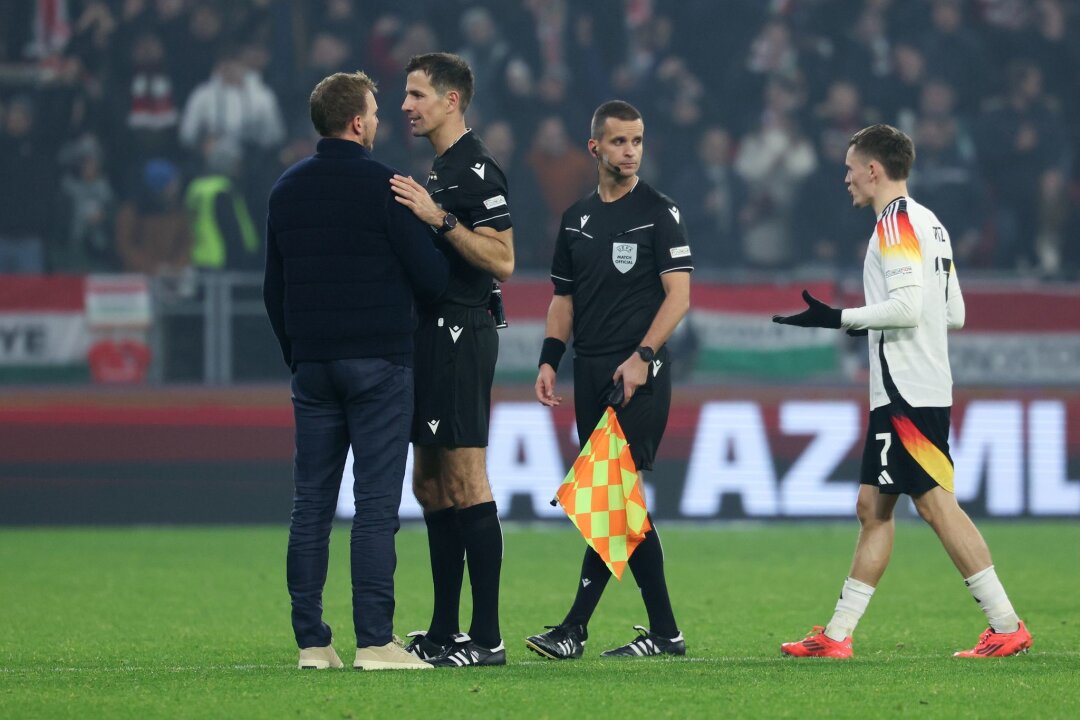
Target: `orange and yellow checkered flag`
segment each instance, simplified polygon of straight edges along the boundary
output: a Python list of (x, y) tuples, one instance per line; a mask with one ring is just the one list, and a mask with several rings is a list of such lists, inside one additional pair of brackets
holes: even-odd
[(557, 492), (556, 499), (587, 542), (602, 558), (616, 578), (620, 579), (630, 557), (651, 527), (648, 517), (643, 488), (624, 433), (613, 409), (608, 407)]

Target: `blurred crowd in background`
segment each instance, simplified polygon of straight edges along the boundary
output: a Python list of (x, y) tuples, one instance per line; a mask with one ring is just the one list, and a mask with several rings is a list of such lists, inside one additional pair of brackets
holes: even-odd
[(644, 178), (677, 200), (688, 226), (698, 268), (706, 273), (859, 272), (872, 221), (866, 211), (852, 212), (844, 184), (844, 158), (850, 134), (874, 121), (895, 124), (914, 138), (918, 156), (909, 189), (948, 226), (961, 268), (1044, 279), (1077, 278), (1080, 190), (1072, 165), (1080, 139), (1080, 2), (1076, 0), (347, 0), (19, 0), (0, 3), (0, 273), (222, 270), (261, 269), (266, 194), (282, 170), (313, 151), (317, 139), (308, 116), (308, 94), (319, 79), (336, 71), (362, 69), (379, 82), (380, 123), (375, 156), (423, 180), (433, 159), (428, 141), (411, 137), (400, 111), (409, 57), (432, 51), (456, 51), (470, 62), (476, 77), (476, 95), (466, 117), (496, 155), (509, 178), (519, 270), (543, 272), (548, 268), (559, 216), (569, 204), (596, 185), (594, 163), (584, 151), (592, 110), (614, 96), (638, 105), (646, 121)]

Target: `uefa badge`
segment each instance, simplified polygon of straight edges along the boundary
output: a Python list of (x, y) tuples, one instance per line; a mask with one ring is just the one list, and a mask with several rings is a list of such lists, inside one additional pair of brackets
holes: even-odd
[(614, 265), (619, 272), (624, 274), (634, 267), (637, 257), (637, 244), (625, 243), (614, 243), (612, 251), (612, 260)]

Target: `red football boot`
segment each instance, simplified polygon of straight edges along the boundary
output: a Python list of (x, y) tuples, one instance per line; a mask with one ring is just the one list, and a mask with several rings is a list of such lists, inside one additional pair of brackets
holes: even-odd
[(823, 657), (841, 659), (847, 659), (853, 657), (852, 639), (849, 635), (841, 642), (832, 639), (825, 635), (823, 626), (814, 626), (811, 632), (801, 641), (782, 643), (781, 650), (783, 654), (796, 657)]
[(992, 628), (988, 628), (982, 633), (976, 646), (971, 649), (954, 653), (954, 657), (1004, 657), (1027, 652), (1032, 644), (1032, 636), (1021, 620), (1018, 629), (1011, 633), (997, 633)]

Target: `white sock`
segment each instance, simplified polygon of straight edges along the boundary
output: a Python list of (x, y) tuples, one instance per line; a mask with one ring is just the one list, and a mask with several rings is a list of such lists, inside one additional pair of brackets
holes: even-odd
[(1000, 633), (1011, 633), (1017, 631), (1019, 627), (1019, 619), (1013, 608), (1002, 585), (997, 576), (993, 564), (963, 581), (986, 616), (989, 624), (994, 631)]
[(826, 628), (825, 635), (831, 639), (840, 642), (852, 635), (858, 623), (865, 611), (874, 592), (874, 588), (849, 576), (845, 581), (832, 618)]

